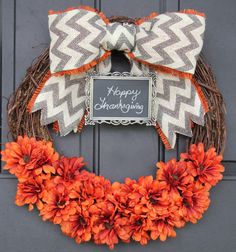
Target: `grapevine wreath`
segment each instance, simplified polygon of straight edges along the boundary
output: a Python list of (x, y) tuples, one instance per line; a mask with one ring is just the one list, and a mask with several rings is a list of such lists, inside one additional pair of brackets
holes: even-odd
[[(192, 27), (190, 44), (196, 39), (199, 44), (199, 55), (202, 45), (202, 37), (197, 33), (198, 29), (204, 31), (204, 15), (193, 10), (186, 10), (178, 13), (154, 14), (142, 19), (133, 19), (125, 17), (112, 17), (108, 19), (103, 14), (88, 7), (69, 8), (63, 12), (49, 12), (50, 33), (56, 27), (54, 22), (58, 22), (57, 28), (63, 29), (60, 23), (63, 18), (67, 18), (67, 24), (74, 25), (70, 19), (73, 16), (85, 17), (77, 28), (80, 32), (93, 25), (91, 20), (96, 20), (96, 28), (105, 29), (105, 33), (116, 34), (105, 42), (106, 49), (99, 53), (89, 64), (81, 63), (80, 67), (55, 70), (55, 58), (52, 50), (58, 42), (51, 33), (52, 45), (37, 60), (35, 64), (28, 69), (25, 77), (19, 87), (9, 100), (8, 109), (8, 120), (13, 142), (6, 143), (5, 150), (2, 151), (2, 160), (6, 162), (5, 169), (16, 176), (18, 180), (16, 202), (18, 206), (28, 205), (30, 211), (36, 207), (39, 211), (42, 218), (60, 226), (63, 233), (75, 239), (77, 243), (86, 242), (92, 240), (97, 244), (107, 244), (111, 249), (120, 241), (127, 243), (133, 240), (145, 245), (151, 240), (159, 239), (164, 242), (168, 237), (176, 237), (176, 228), (182, 228), (187, 222), (196, 223), (207, 209), (210, 203), (209, 190), (221, 180), (224, 169), (221, 163), (225, 145), (225, 128), (223, 99), (218, 89), (212, 71), (201, 54), (198, 59), (192, 72), (176, 70), (162, 64), (151, 63), (142, 59), (143, 55), (138, 58), (134, 48), (131, 54), (124, 46), (124, 35), (136, 31), (137, 45), (139, 33), (145, 32), (149, 38), (157, 33), (161, 34), (162, 30), (171, 37), (170, 28), (157, 23), (163, 23), (165, 19), (175, 22), (183, 22), (184, 26)], [(53, 146), (53, 142), (48, 129), (48, 124), (53, 123), (53, 129), (63, 134), (60, 122), (61, 118), (57, 117), (55, 121), (46, 123), (42, 120), (43, 108), (34, 106), (50, 84), (50, 79), (57, 79), (63, 86), (63, 80), (75, 75), (80, 75), (97, 66), (101, 72), (109, 65), (110, 50), (119, 48), (127, 54), (133, 70), (147, 71), (147, 68), (157, 72), (157, 76), (166, 75), (166, 79), (185, 82), (186, 86), (189, 82), (199, 102), (204, 120), (204, 125), (192, 118), (191, 135), (187, 144), (187, 152), (181, 154), (179, 160), (173, 159), (167, 162), (158, 162), (156, 176), (143, 176), (136, 180), (127, 177), (124, 182), (112, 182), (108, 179), (94, 174), (84, 169), (86, 165), (82, 157), (70, 157), (60, 156)], [(173, 147), (163, 125), (157, 121), (155, 128), (167, 148)], [(85, 124), (85, 119), (88, 111), (84, 110), (75, 131), (81, 132)], [(186, 42), (186, 38), (190, 33), (185, 29), (185, 37), (180, 37), (179, 41)], [(150, 24), (158, 26), (149, 35)], [(67, 30), (62, 30), (59, 36), (64, 36)], [(123, 34), (121, 44), (119, 40), (119, 32)], [(194, 55), (191, 59), (193, 64), (198, 55)], [(192, 19), (192, 26), (185, 23)], [(61, 55), (69, 52), (62, 49)], [(184, 58), (182, 49), (179, 56)], [(111, 42), (117, 45), (112, 47)]]

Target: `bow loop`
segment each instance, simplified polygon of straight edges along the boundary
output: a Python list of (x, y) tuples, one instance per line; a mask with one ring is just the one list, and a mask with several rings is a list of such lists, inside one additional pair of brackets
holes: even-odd
[(194, 15), (190, 9), (189, 14), (187, 10), (185, 13), (177, 12), (161, 14), (141, 24), (136, 35), (136, 45), (132, 53), (131, 57), (145, 64), (156, 66), (160, 66), (171, 69), (175, 71), (181, 72), (193, 75), (195, 71), (198, 55), (199, 55), (203, 45), (203, 36), (205, 29), (205, 17), (199, 13), (194, 12)]
[(100, 58), (104, 60), (108, 55), (100, 46), (106, 35), (106, 19), (98, 13), (89, 9), (79, 8), (81, 9), (74, 9), (59, 13), (49, 12), (49, 28), (51, 40), (50, 47), (50, 69), (52, 73), (71, 74), (71, 73), (84, 72), (98, 63)]

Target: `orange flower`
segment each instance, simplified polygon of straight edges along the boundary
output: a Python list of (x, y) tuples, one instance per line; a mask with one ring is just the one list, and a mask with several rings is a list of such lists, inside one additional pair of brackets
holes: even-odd
[(37, 144), (36, 140), (33, 138), (24, 137), (19, 136), (17, 140), (17, 142), (12, 142), (6, 143), (5, 148), (6, 149), (1, 152), (2, 157), (1, 159), (6, 162), (4, 169), (9, 170), (10, 174), (14, 174), (18, 177), (24, 175), (24, 167), (28, 167), (32, 165), (31, 164), (30, 162), (29, 157), (34, 149), (36, 148)]
[(168, 223), (168, 221), (160, 219), (152, 221), (151, 235), (150, 233), (150, 235), (152, 240), (155, 240), (159, 238), (161, 241), (165, 241), (168, 237), (172, 237), (172, 238), (176, 237), (176, 233), (174, 229), (174, 226)]
[(91, 181), (95, 176), (95, 174), (88, 172), (84, 170), (82, 170), (76, 177), (76, 178), (75, 182), (70, 185), (70, 189), (69, 196), (71, 199), (76, 200), (80, 202), (83, 202), (87, 200), (91, 202), (87, 204), (92, 204), (94, 200), (94, 199), (86, 197), (86, 193), (84, 193), (84, 182), (87, 181)]
[(130, 242), (130, 239), (132, 235), (133, 230), (132, 229), (128, 215), (127, 216), (121, 212), (119, 213), (117, 213), (115, 217), (115, 229), (119, 237), (123, 242), (128, 243)]
[(67, 221), (69, 219), (70, 215), (74, 215), (76, 213), (76, 209), (77, 203), (74, 201), (70, 201), (69, 195), (69, 191), (67, 189), (63, 184), (59, 184), (57, 185), (52, 182), (49, 182), (45, 191), (44, 192), (43, 199), (44, 205), (40, 212), (40, 214), (45, 222), (45, 220), (49, 220), (51, 221), (55, 224), (59, 224), (63, 221)]
[(205, 152), (204, 150), (204, 146), (201, 142), (197, 145), (194, 144), (190, 146), (189, 152), (181, 154), (181, 159), (186, 161), (188, 166), (189, 171), (195, 178), (195, 180), (201, 183), (205, 183), (209, 186), (213, 186), (217, 184), (222, 178), (224, 176), (220, 173), (224, 172), (224, 168), (221, 163), (223, 157), (215, 152), (215, 148), (211, 148)]
[(31, 178), (30, 178), (26, 181), (22, 183), (18, 183), (17, 188), (16, 199), (15, 203), (19, 206), (24, 206), (22, 205), (28, 204), (29, 205), (29, 209), (30, 211), (33, 210), (34, 206), (32, 205), (36, 204), (36, 205), (39, 210), (43, 208), (43, 204), (41, 200), (42, 198), (44, 186), (43, 183), (43, 179), (40, 177), (36, 177), (35, 179)]
[(114, 245), (118, 243), (118, 233), (116, 229), (115, 221), (115, 217), (116, 209), (115, 205), (110, 202), (106, 202), (105, 201), (98, 203), (90, 207), (90, 213), (92, 217), (93, 226), (94, 240), (96, 244), (104, 244), (108, 245), (110, 249), (114, 249)]
[(58, 183), (63, 181), (64, 182), (72, 182), (76, 180), (76, 179), (79, 175), (81, 169), (85, 164), (83, 161), (83, 157), (78, 158), (74, 157), (70, 158), (62, 157), (60, 159), (55, 162), (54, 161), (53, 167), (55, 168), (57, 176), (56, 175), (56, 179)]
[(150, 239), (148, 232), (150, 229), (149, 222), (147, 218), (141, 215), (132, 214), (130, 218), (130, 226), (132, 233), (132, 239), (138, 242), (142, 245), (146, 245)]
[(133, 209), (134, 209), (136, 205), (140, 203), (141, 197), (142, 196), (139, 192), (138, 190), (139, 188), (138, 182), (134, 180), (132, 180), (128, 178), (126, 178), (125, 181), (126, 191), (129, 192), (126, 190), (130, 190), (130, 192), (126, 195), (128, 196), (127, 199), (128, 200), (126, 204), (129, 213), (133, 213)]
[(97, 176), (94, 174), (90, 173), (86, 171), (84, 171), (80, 173), (80, 175), (76, 178), (76, 182), (73, 184), (73, 188), (70, 194), (70, 197), (74, 199), (78, 198), (82, 200), (82, 201), (89, 200), (93, 200), (104, 199), (107, 194), (111, 189), (111, 182), (103, 177), (104, 176)]
[(90, 180), (85, 181), (84, 184), (84, 191), (83, 189), (84, 194), (84, 198), (89, 198), (91, 197), (95, 199), (100, 199), (105, 198), (107, 194), (111, 189), (111, 182), (107, 179), (106, 179), (102, 176), (94, 176), (94, 178)]
[(158, 218), (155, 220), (151, 220), (152, 224), (150, 229), (151, 231), (150, 235), (153, 240), (155, 240), (159, 238), (161, 241), (165, 241), (168, 237), (172, 237), (172, 238), (176, 236), (176, 233), (174, 229), (175, 227), (180, 228), (184, 226), (186, 224), (185, 223), (182, 218), (179, 214), (178, 209), (175, 207), (170, 207), (168, 213), (167, 213), (159, 218)]
[(52, 166), (52, 163), (58, 159), (58, 154), (54, 150), (51, 142), (41, 141), (36, 141), (36, 139), (32, 138), (25, 137), (19, 136), (16, 142), (11, 142), (6, 144), (6, 149), (1, 152), (2, 156), (2, 160), (6, 162), (4, 169), (8, 169), (11, 174), (15, 174), (18, 179), (22, 182), (27, 180), (28, 177), (37, 176), (41, 175), (47, 179), (50, 175), (50, 174), (55, 172), (55, 170)]
[(114, 182), (112, 185), (112, 192), (109, 194), (107, 194), (106, 198), (110, 200), (112, 202), (117, 206), (118, 210), (124, 214), (128, 214), (132, 211), (130, 210), (133, 209), (140, 200), (140, 195), (137, 193), (133, 192), (134, 188), (133, 189), (134, 184), (137, 184), (136, 180), (126, 179), (125, 184), (124, 183)]
[(177, 162), (174, 158), (166, 163), (161, 162), (157, 163), (157, 167), (159, 168), (157, 171), (157, 180), (162, 181), (166, 184), (166, 189), (170, 191), (170, 196), (172, 196), (175, 200), (179, 199), (179, 194), (178, 190), (179, 190), (183, 189), (186, 185), (192, 182), (193, 182), (193, 176), (192, 176), (188, 173), (187, 166), (185, 162)]
[(165, 214), (168, 210), (168, 206), (170, 205), (170, 201), (167, 190), (165, 190), (166, 186), (165, 183), (155, 180), (154, 181), (152, 176), (145, 176), (147, 177), (142, 177), (138, 180), (138, 184), (139, 186), (137, 191), (138, 191), (141, 196), (141, 198), (140, 203), (135, 206), (135, 213), (138, 214), (142, 214), (147, 213), (147, 215), (151, 218), (156, 218), (161, 215)]
[(76, 213), (70, 216), (68, 220), (61, 223), (61, 226), (62, 232), (71, 237), (75, 239), (78, 244), (82, 242), (86, 242), (90, 240), (92, 236), (91, 218), (88, 210), (88, 206), (86, 205), (81, 204), (80, 206), (79, 203), (76, 207)]
[(195, 223), (200, 219), (202, 218), (202, 214), (208, 209), (210, 202), (208, 189), (198, 183), (196, 183), (190, 185), (183, 190), (182, 195), (182, 204), (180, 208), (180, 213), (186, 222), (190, 222)]

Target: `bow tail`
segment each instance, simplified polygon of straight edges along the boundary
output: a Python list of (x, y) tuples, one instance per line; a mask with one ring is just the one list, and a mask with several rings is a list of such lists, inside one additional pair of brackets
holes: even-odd
[(192, 137), (192, 122), (204, 126), (204, 116), (208, 109), (207, 103), (203, 94), (202, 93), (200, 88), (196, 82), (188, 79), (185, 79), (170, 75), (162, 73), (158, 73), (157, 78), (157, 84), (156, 107), (156, 118), (157, 122), (156, 129), (160, 136), (166, 148), (170, 149), (174, 148), (176, 141), (176, 133), (190, 137)]
[(86, 100), (85, 91), (85, 74), (74, 74), (76, 75), (52, 76), (45, 79), (41, 90), (36, 90), (36, 91), (29, 105), (31, 105), (30, 112), (35, 112), (41, 110), (41, 124), (46, 125), (54, 123), (54, 127), (58, 126), (61, 136), (64, 136), (76, 129), (80, 122), (83, 117), (85, 110), (85, 98)]
[[(208, 105), (199, 85), (194, 79), (186, 79), (161, 72), (157, 72), (156, 87), (155, 110), (157, 124), (156, 129), (167, 150), (174, 148), (176, 141), (176, 133), (191, 137), (192, 135), (192, 122), (204, 126), (204, 116), (208, 109)], [(131, 59), (131, 73), (135, 75), (142, 75), (146, 71), (150, 71), (150, 69), (144, 65)]]
[[(58, 132), (60, 132), (60, 136), (64, 136), (68, 134), (72, 131), (76, 132), (79, 130), (78, 126), (82, 123), (86, 108), (85, 102), (86, 98), (85, 90), (86, 86), (85, 73), (69, 75), (55, 76), (48, 73), (44, 78), (44, 79), (36, 90), (28, 106), (29, 113), (35, 112), (41, 110), (41, 125), (47, 125), (53, 123), (53, 129)], [(111, 68), (111, 59), (109, 56), (108, 58), (96, 65), (96, 67), (92, 69), (104, 74), (110, 72)]]

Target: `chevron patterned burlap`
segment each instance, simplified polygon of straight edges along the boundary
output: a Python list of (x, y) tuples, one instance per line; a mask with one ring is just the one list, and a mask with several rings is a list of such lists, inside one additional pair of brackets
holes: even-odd
[(168, 144), (170, 148), (174, 148), (176, 140), (176, 133), (191, 137), (192, 135), (191, 125), (191, 121), (192, 121), (200, 125), (204, 125), (204, 113), (205, 115), (204, 107), (202, 103), (198, 93), (195, 87), (189, 79), (185, 79), (170, 75), (161, 73), (156, 77), (158, 78), (157, 83), (156, 110), (156, 116), (158, 124), (163, 133), (168, 140)]
[(205, 19), (204, 15), (193, 10), (186, 10), (182, 12), (167, 13), (158, 15), (153, 14), (146, 18), (137, 20), (136, 24), (110, 23), (104, 15), (88, 7), (80, 7), (60, 12), (49, 12), (49, 28), (51, 40), (50, 49), (50, 75), (41, 86), (41, 91), (38, 90), (31, 103), (31, 112), (41, 110), (41, 121), (44, 126), (53, 122), (58, 122), (60, 134), (63, 136), (75, 129), (80, 122), (85, 110), (85, 72), (94, 67), (101, 73), (108, 73), (111, 69), (110, 51), (115, 50), (123, 51), (130, 61), (132, 74), (140, 75), (151, 70), (157, 72), (157, 79), (156, 116), (158, 130), (167, 148), (173, 148), (176, 140), (176, 133), (191, 136), (191, 120), (199, 125), (204, 125), (204, 114), (208, 110), (201, 91), (193, 79), (193, 75), (195, 71), (197, 59), (203, 45), (203, 36), (205, 28)]
[(115, 49), (129, 53), (134, 59), (145, 62), (152, 65), (162, 66), (173, 69), (177, 71), (193, 74), (195, 70), (197, 57), (202, 49), (203, 41), (203, 35), (205, 28), (205, 18), (199, 14), (195, 15), (186, 13), (169, 13), (153, 16), (153, 18), (144, 22), (137, 21), (140, 25), (114, 23), (108, 24), (106, 20), (98, 13), (90, 10), (82, 9), (76, 9), (61, 13), (49, 15), (49, 28), (51, 39), (50, 51), (51, 71), (53, 73), (70, 70), (76, 70), (88, 64), (99, 62), (99, 58), (105, 55), (105, 50), (111, 51)]
[(41, 121), (42, 125), (46, 125), (58, 121), (61, 136), (63, 136), (74, 130), (78, 125), (84, 114), (85, 106), (85, 80), (84, 75), (76, 74), (78, 75), (66, 75), (57, 77), (53, 77), (48, 80), (45, 84), (40, 93), (36, 98), (32, 112), (39, 110), (41, 110)]

